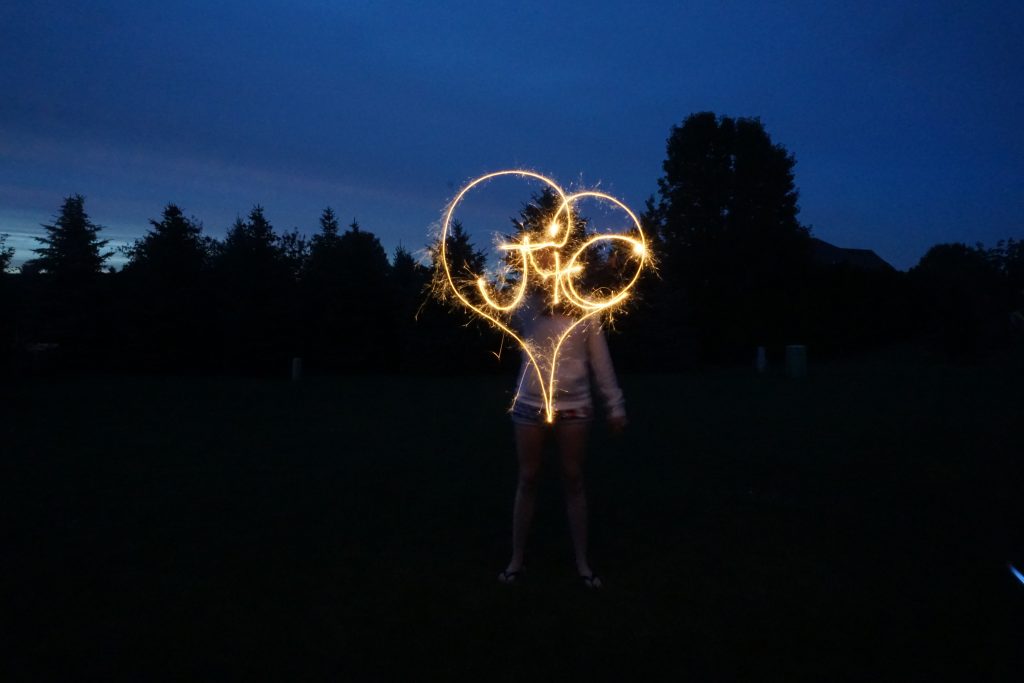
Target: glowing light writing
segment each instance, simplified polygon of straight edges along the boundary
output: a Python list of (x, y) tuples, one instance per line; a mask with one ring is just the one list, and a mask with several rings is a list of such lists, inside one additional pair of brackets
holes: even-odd
[[(595, 191), (584, 191), (568, 194), (549, 178), (527, 170), (502, 170), (479, 177), (460, 190), (445, 212), (439, 246), (439, 262), (443, 270), (443, 285), (465, 307), (485, 319), (519, 343), (536, 375), (543, 396), (546, 421), (553, 422), (557, 376), (556, 372), (558, 355), (566, 339), (586, 320), (608, 313), (626, 301), (642, 270), (651, 261), (647, 241), (638, 218), (624, 203), (609, 195)], [(507, 280), (492, 283), (480, 273), (475, 276), (475, 288), (480, 300), (471, 301), (465, 279), (457, 282), (448, 259), (448, 242), (455, 210), (473, 189), (490, 180), (504, 176), (540, 181), (556, 195), (560, 204), (544, 229), (520, 235), (518, 240), (499, 244), (497, 248), (507, 254), (507, 262), (518, 265), (518, 282), (513, 285), (511, 293), (498, 291)], [(510, 327), (508, 316), (523, 304), (532, 283), (531, 278), (539, 278), (541, 287), (549, 293), (551, 305), (576, 311), (578, 316), (557, 339), (546, 340), (548, 346), (523, 337)], [(635, 270), (617, 290), (606, 291), (596, 298), (592, 291), (586, 296), (579, 291), (580, 281), (586, 270), (586, 253), (595, 247), (616, 245), (636, 262)], [(631, 234), (599, 234), (587, 236), (578, 245), (573, 242), (574, 206), (583, 200), (605, 202), (622, 211), (631, 223)]]

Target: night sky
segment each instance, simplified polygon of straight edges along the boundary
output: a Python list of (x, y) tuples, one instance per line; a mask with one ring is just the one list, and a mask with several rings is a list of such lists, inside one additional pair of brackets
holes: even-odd
[(937, 241), (985, 242), (1024, 235), (1024, 3), (904, 2), (808, 3), (612, 2), (562, 3), (178, 2), (7, 2), (0, 9), (0, 228), (23, 261), (67, 194), (83, 193), (88, 213), (112, 241), (140, 237), (167, 202), (175, 202), (217, 236), (259, 202), (277, 229), (314, 233), (321, 210), (330, 204), (346, 224), (354, 216), (391, 251), (398, 243), (420, 250), (449, 196), (464, 182), (487, 171), (518, 165), (549, 174), (568, 186), (597, 185), (638, 209), (656, 189), (670, 127), (696, 111), (760, 117), (771, 137), (795, 155), (802, 220), (818, 237), (843, 247), (871, 248), (898, 268), (909, 268)]

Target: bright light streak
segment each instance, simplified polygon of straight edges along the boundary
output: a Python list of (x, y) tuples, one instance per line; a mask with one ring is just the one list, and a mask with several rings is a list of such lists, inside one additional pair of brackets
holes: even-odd
[(1008, 565), (1011, 572), (1023, 585), (1024, 583), (1024, 575), (1019, 571), (1012, 565)]
[[(587, 319), (609, 313), (627, 299), (643, 268), (650, 263), (650, 252), (639, 219), (623, 202), (604, 193), (589, 190), (567, 195), (552, 179), (527, 170), (503, 170), (481, 176), (468, 184), (457, 194), (445, 212), (440, 240), (439, 260), (444, 272), (443, 284), (463, 306), (485, 319), (519, 343), (536, 374), (544, 402), (546, 420), (553, 423), (557, 358), (562, 345), (572, 332)], [(485, 182), (503, 176), (537, 180), (548, 186), (560, 200), (560, 205), (545, 229), (538, 233), (525, 233), (516, 241), (500, 244), (498, 249), (509, 254), (508, 261), (518, 265), (521, 277), (504, 304), (492, 293), (493, 285), (480, 274), (474, 278), (480, 301), (472, 302), (456, 283), (447, 259), (447, 242), (455, 210), (471, 190)], [(556, 339), (548, 340), (547, 347), (517, 334), (509, 325), (508, 316), (522, 304), (534, 272), (548, 292), (552, 305), (563, 305), (576, 310), (579, 317)], [(577, 282), (585, 271), (584, 253), (592, 247), (617, 242), (628, 248), (637, 262), (636, 269), (625, 285), (601, 298), (588, 298), (578, 291)], [(631, 223), (630, 234), (600, 234), (591, 236), (570, 254), (565, 253), (571, 238), (574, 205), (585, 198), (612, 204), (627, 215)], [(545, 258), (538, 259), (539, 251)]]

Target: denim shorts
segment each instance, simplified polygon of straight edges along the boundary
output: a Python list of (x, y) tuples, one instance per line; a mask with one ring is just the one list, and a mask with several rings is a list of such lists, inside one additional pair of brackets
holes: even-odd
[[(514, 424), (543, 426), (549, 424), (546, 420), (546, 414), (544, 408), (535, 407), (521, 402), (516, 402), (511, 412), (511, 418)], [(584, 423), (593, 421), (593, 407), (582, 407), (565, 409), (555, 411), (554, 418), (554, 423)]]

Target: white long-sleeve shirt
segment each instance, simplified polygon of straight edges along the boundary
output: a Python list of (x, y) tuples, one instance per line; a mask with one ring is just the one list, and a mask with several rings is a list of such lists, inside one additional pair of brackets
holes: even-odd
[[(599, 321), (591, 317), (572, 330), (562, 345), (557, 356), (554, 390), (554, 410), (589, 408), (593, 406), (590, 376), (592, 372), (595, 385), (609, 417), (625, 417), (625, 401), (617, 380), (606, 341)], [(518, 327), (523, 336), (540, 351), (536, 355), (546, 384), (550, 375), (551, 350), (557, 339), (576, 320), (556, 313), (547, 316), (528, 304), (517, 317)], [(537, 408), (543, 408), (544, 402), (536, 370), (524, 351), (523, 360), (518, 376), (516, 401)]]

